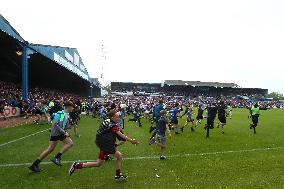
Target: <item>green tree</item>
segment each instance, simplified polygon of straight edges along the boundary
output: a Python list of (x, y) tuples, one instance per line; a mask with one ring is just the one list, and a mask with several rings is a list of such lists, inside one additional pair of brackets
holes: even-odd
[(102, 89), (107, 91), (109, 95), (110, 93), (111, 95), (111, 85), (109, 84), (107, 85), (102, 87)]
[(280, 100), (284, 100), (284, 99), (283, 95), (276, 92), (270, 92), (272, 93), (268, 94), (268, 98), (274, 98), (272, 99), (276, 101)]

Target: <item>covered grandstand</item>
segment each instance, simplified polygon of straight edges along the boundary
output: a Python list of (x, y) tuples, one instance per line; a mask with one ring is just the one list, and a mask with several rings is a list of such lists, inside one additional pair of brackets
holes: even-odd
[(11, 81), (15, 83), (22, 83), (22, 88), (23, 98), (28, 99), (28, 86), (30, 85), (36, 87), (51, 89), (55, 89), (84, 96), (88, 96), (92, 95), (95, 97), (100, 96), (100, 86), (98, 82), (92, 82), (77, 49), (75, 48), (64, 47), (27, 43), (20, 35), (1, 14), (0, 17), (0, 81)]
[(161, 88), (161, 83), (142, 83), (124, 82), (111, 82), (111, 87), (112, 91), (117, 91), (121, 92), (134, 91), (132, 92), (139, 91), (152, 92), (159, 91)]
[(120, 82), (111, 82), (111, 88), (113, 92), (118, 91), (122, 92), (131, 91), (135, 93), (144, 91), (148, 93), (158, 93), (170, 95), (196, 96), (234, 96), (238, 95), (243, 96), (250, 96), (255, 95), (261, 97), (265, 97), (268, 93), (268, 89), (252, 88), (242, 88), (238, 85), (234, 83), (229, 83), (209, 82), (193, 81), (171, 80), (165, 80), (164, 82), (158, 83), (142, 83)]

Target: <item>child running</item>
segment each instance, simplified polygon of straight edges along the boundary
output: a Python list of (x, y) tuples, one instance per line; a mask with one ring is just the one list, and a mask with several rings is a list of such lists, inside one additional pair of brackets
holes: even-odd
[(58, 145), (59, 141), (63, 141), (64, 145), (59, 152), (55, 157), (51, 159), (52, 162), (58, 166), (61, 166), (61, 156), (68, 150), (73, 146), (73, 142), (70, 137), (66, 130), (67, 130), (69, 123), (69, 113), (72, 112), (73, 108), (73, 103), (68, 101), (64, 104), (64, 110), (53, 114), (52, 125), (50, 132), (51, 130), (51, 135), (48, 148), (42, 152), (39, 156), (33, 163), (30, 167), (28, 167), (31, 171), (36, 172), (40, 172), (41, 170), (39, 166), (39, 165), (43, 159), (53, 152), (57, 145)]
[(69, 172), (70, 177), (76, 170), (85, 168), (100, 167), (104, 162), (105, 156), (109, 154), (115, 155), (116, 159), (115, 167), (116, 169), (115, 176), (115, 180), (126, 180), (128, 177), (122, 174), (121, 171), (122, 153), (117, 150), (115, 142), (117, 137), (123, 138), (125, 140), (130, 142), (134, 145), (140, 144), (139, 143), (136, 139), (132, 139), (121, 133), (117, 123), (118, 123), (119, 119), (119, 114), (115, 110), (111, 110), (109, 113), (109, 119), (106, 120), (102, 123), (97, 131), (96, 138), (96, 145), (100, 148), (99, 157), (95, 162), (74, 162), (71, 166)]
[(186, 111), (186, 115), (187, 119), (185, 124), (182, 128), (181, 126), (181, 131), (183, 132), (185, 127), (190, 123), (192, 123), (191, 128), (192, 133), (194, 131), (194, 127), (196, 127), (194, 120), (192, 117), (193, 117), (193, 110), (191, 106), (192, 105), (189, 105)]
[(167, 158), (164, 155), (164, 151), (166, 147), (166, 130), (167, 130), (170, 137), (171, 137), (171, 133), (168, 124), (167, 126), (168, 122), (167, 117), (167, 112), (164, 110), (162, 110), (160, 114), (161, 116), (162, 117), (158, 120), (156, 133), (157, 141), (155, 138), (151, 138), (150, 143), (151, 144), (155, 144), (160, 147), (160, 160), (164, 160)]

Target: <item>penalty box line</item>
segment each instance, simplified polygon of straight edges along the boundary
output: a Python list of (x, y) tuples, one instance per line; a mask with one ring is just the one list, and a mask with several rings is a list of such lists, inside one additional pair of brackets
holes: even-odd
[(0, 147), (2, 147), (15, 142), (26, 139), (27, 138), (31, 137), (44, 132), (49, 130), (47, 129), (34, 133), (31, 134), (17, 139), (9, 141), (9, 142), (4, 143), (0, 144)]
[[(239, 153), (252, 152), (263, 151), (267, 151), (283, 149), (283, 147), (271, 147), (266, 148), (260, 148), (243, 150), (239, 150), (221, 151), (213, 152), (197, 153), (193, 153), (174, 155), (170, 155), (166, 157), (170, 158), (184, 157), (197, 156), (216, 155), (222, 154)], [(122, 159), (125, 160), (141, 160), (154, 159), (158, 159), (158, 156), (145, 156), (139, 157), (126, 157)], [(30, 163), (19, 163), (17, 164), (0, 164), (0, 167), (12, 167), (27, 166), (32, 164)], [(91, 162), (96, 160), (75, 160), (77, 161), (86, 162)], [(69, 163), (73, 163), (75, 161), (62, 161), (61, 163), (65, 164)], [(53, 164), (53, 162), (43, 162), (40, 164)]]

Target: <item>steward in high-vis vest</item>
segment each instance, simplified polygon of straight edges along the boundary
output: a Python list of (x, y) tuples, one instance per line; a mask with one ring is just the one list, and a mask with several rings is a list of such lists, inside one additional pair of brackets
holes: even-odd
[(68, 101), (64, 104), (64, 110), (53, 113), (52, 118), (51, 136), (50, 139), (48, 148), (41, 153), (40, 155), (29, 168), (31, 171), (35, 172), (39, 172), (41, 171), (39, 165), (41, 161), (45, 158), (51, 153), (53, 152), (59, 141), (63, 141), (64, 145), (56, 156), (50, 160), (56, 165), (61, 166), (61, 157), (63, 153), (73, 146), (73, 142), (70, 137), (66, 130), (67, 130), (69, 123), (68, 118), (69, 120), (69, 113), (72, 112), (73, 108), (73, 103)]
[(86, 102), (82, 102), (81, 107), (82, 112), (86, 112), (87, 110), (87, 106)]
[(252, 124), (250, 124), (250, 129), (254, 128), (256, 127), (258, 123), (258, 119), (260, 115), (260, 108), (258, 104), (257, 103), (251, 107), (250, 112), (251, 112)]

